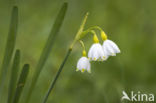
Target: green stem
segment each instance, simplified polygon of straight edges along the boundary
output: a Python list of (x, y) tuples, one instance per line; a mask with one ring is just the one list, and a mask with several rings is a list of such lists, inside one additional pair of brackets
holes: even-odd
[(53, 89), (60, 74), (69, 56), (72, 50), (73, 49), (69, 49), (60, 67), (52, 83), (51, 84), (51, 85), (47, 93), (46, 94), (42, 103), (46, 103), (50, 94)]
[(81, 37), (81, 35), (83, 31), (85, 24), (87, 20), (88, 14), (90, 13), (87, 12), (83, 20), (77, 33), (75, 37), (75, 38), (70, 46), (70, 47), (64, 59), (64, 60), (61, 65), (52, 83), (51, 84), (51, 85), (47, 93), (46, 94), (42, 103), (46, 103), (49, 96), (52, 90), (53, 89), (56, 82), (65, 64), (71, 52), (74, 45)]
[(93, 26), (86, 30), (87, 31), (96, 30), (96, 29), (100, 31), (103, 31), (102, 28), (101, 28), (98, 26)]
[(82, 32), (80, 39), (84, 37), (89, 33), (94, 34), (96, 34), (94, 30), (99, 30), (101, 33), (101, 31), (105, 32), (102, 30), (103, 29), (98, 26), (93, 26), (91, 27), (86, 30)]
[(82, 40), (79, 40), (79, 42), (83, 48), (83, 50), (87, 50), (85, 48), (85, 46)]
[(86, 23), (89, 13), (87, 12), (83, 20), (77, 33), (75, 37), (73, 42), (72, 43), (70, 47), (72, 49), (75, 43), (83, 37), (83, 33), (82, 35), (84, 27)]

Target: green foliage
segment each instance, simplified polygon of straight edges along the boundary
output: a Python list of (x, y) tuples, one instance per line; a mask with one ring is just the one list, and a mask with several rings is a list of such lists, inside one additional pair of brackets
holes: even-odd
[[(92, 63), (92, 74), (76, 72), (75, 73), (77, 61), (81, 55), (82, 50), (79, 45), (75, 45), (71, 54), (60, 76), (56, 86), (48, 98), (47, 103), (119, 103), (122, 95), (122, 89), (129, 93), (131, 90), (136, 91), (140, 91), (144, 93), (152, 93), (156, 94), (156, 68), (156, 58), (156, 37), (155, 20), (156, 16), (155, 9), (156, 11), (155, 0), (60, 0), (19, 0), (17, 4), (19, 8), (19, 20), (18, 37), (16, 43), (16, 48), (20, 48), (22, 55), (21, 60), (21, 64), (29, 63), (31, 67), (30, 75), (28, 75), (28, 80), (24, 87), (19, 100), (19, 103), (24, 103), (27, 97), (27, 91), (29, 91), (31, 80), (36, 69), (36, 64), (37, 64), (49, 33), (51, 31), (51, 27), (54, 23), (57, 16), (58, 10), (64, 1), (69, 2), (69, 8), (66, 17), (58, 35), (56, 32), (57, 39), (53, 46), (53, 51), (51, 51), (45, 64), (44, 69), (42, 68), (36, 85), (31, 96), (30, 103), (41, 103), (50, 85), (50, 83), (54, 78), (62, 61), (67, 49), (72, 41), (79, 27), (83, 17), (88, 10), (90, 13), (86, 24), (84, 30), (88, 29), (88, 27), (96, 25), (102, 27), (108, 36), (108, 38), (116, 42), (121, 50), (121, 54), (119, 54), (115, 57), (110, 57), (106, 62)], [(0, 0), (0, 53), (0, 62), (4, 65), (3, 61), (8, 51), (5, 50), (5, 46), (11, 14), (10, 13), (11, 8), (9, 0)], [(8, 80), (10, 80), (10, 76), (5, 76), (5, 84), (2, 92), (0, 92), (4, 98), (0, 99), (0, 103), (7, 103), (4, 99), (8, 97)], [(84, 40), (86, 50), (87, 52), (92, 44), (92, 35), (88, 35)], [(7, 69), (7, 74), (9, 74), (9, 68)], [(6, 60), (10, 61), (13, 59), (8, 59)], [(13, 63), (5, 62), (8, 64)], [(98, 36), (100, 38), (99, 33)]]
[[(10, 27), (7, 40), (7, 44), (6, 45), (4, 57), (1, 70), (0, 81), (0, 91), (2, 91), (4, 87), (5, 84), (4, 84), (6, 80), (6, 76), (8, 73), (8, 68), (12, 58), (13, 52), (15, 47), (16, 39), (17, 32), (18, 18), (18, 9), (16, 6), (14, 7), (13, 8), (11, 16), (11, 20)], [(1, 99), (3, 94), (2, 93), (4, 92), (0, 92), (0, 99)]]
[(18, 82), (16, 86), (16, 90), (14, 95), (13, 102), (11, 103), (18, 103), (20, 97), (23, 89), (25, 85), (26, 80), (29, 72), (29, 64), (25, 64), (23, 67), (22, 71), (19, 78)]
[(15, 94), (15, 92), (17, 84), (18, 74), (19, 70), (20, 58), (20, 50), (16, 50), (16, 51), (13, 62), (11, 70), (11, 73), (9, 86), (8, 99), (8, 103), (12, 103), (14, 94)]
[(32, 80), (28, 94), (27, 98), (26, 99), (26, 103), (28, 102), (31, 96), (33, 90), (35, 86), (41, 71), (42, 70), (44, 65), (48, 58), (53, 45), (55, 40), (56, 40), (56, 37), (61, 26), (64, 19), (66, 13), (67, 7), (68, 6), (67, 3), (64, 3), (62, 6), (60, 11), (57, 16), (54, 24), (52, 29), (51, 30), (50, 34), (48, 38), (47, 43), (46, 43), (41, 55), (36, 67)]

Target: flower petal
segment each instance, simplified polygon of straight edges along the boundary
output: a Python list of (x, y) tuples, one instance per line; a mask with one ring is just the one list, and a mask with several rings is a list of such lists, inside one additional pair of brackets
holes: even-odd
[(115, 52), (116, 53), (120, 53), (120, 49), (119, 48), (113, 41), (109, 40), (108, 39), (108, 44), (112, 47)]
[(107, 51), (107, 55), (114, 56), (115, 56), (115, 52), (112, 47), (111, 47), (107, 41), (105, 42), (104, 43), (104, 47), (103, 48)]

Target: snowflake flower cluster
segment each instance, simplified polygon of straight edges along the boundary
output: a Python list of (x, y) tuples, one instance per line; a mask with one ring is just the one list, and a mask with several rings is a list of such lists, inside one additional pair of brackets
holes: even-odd
[[(120, 53), (120, 50), (118, 46), (112, 41), (108, 39), (107, 40), (107, 35), (105, 33), (102, 29), (100, 29), (101, 33), (101, 37), (103, 41), (103, 44), (102, 45), (100, 44), (97, 36), (95, 32), (96, 31), (91, 30), (91, 33), (93, 33), (93, 40), (94, 42), (90, 48), (88, 53), (88, 57), (87, 57), (85, 48), (82, 53), (83, 56), (79, 59), (77, 63), (77, 67), (76, 71), (80, 71), (83, 72), (87, 71), (87, 72), (91, 73), (91, 66), (90, 61), (104, 61), (108, 59), (110, 55), (111, 56), (116, 56), (117, 53)], [(81, 43), (83, 43), (82, 40)], [(83, 45), (84, 47), (84, 44)]]

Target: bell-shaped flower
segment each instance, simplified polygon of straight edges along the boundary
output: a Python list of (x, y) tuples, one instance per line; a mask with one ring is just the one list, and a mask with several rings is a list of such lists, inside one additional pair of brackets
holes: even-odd
[(106, 60), (106, 56), (105, 55), (102, 47), (100, 43), (99, 42), (99, 41), (96, 35), (94, 35), (93, 39), (94, 43), (89, 50), (88, 55), (89, 60), (97, 61), (101, 61)]
[(116, 53), (120, 53), (120, 50), (118, 46), (112, 41), (107, 39), (107, 36), (105, 32), (103, 31), (101, 31), (101, 35), (102, 39), (104, 42), (103, 43), (103, 47), (102, 45), (104, 53), (106, 56), (107, 59), (109, 56), (116, 56)]
[(106, 57), (104, 53), (103, 49), (100, 43), (94, 43), (91, 47), (88, 53), (88, 56), (89, 60), (98, 61), (102, 61), (106, 59)]
[(103, 50), (105, 54), (107, 57), (110, 56), (116, 56), (116, 53), (120, 53), (120, 50), (118, 46), (112, 41), (107, 39), (107, 41), (106, 39), (103, 43)]
[(82, 72), (89, 71), (87, 72), (91, 73), (91, 68), (90, 70), (91, 66), (90, 63), (87, 57), (84, 56), (82, 57), (78, 60), (77, 67), (76, 71), (80, 71), (79, 70)]

